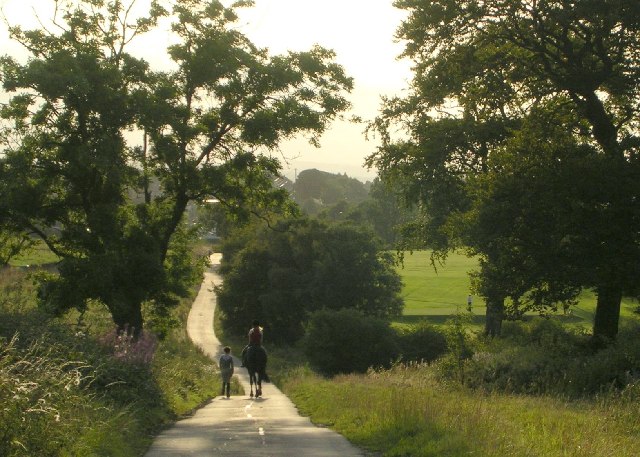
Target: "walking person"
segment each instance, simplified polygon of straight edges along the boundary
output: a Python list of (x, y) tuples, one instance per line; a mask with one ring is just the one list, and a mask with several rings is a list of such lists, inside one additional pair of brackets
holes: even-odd
[(226, 395), (228, 399), (230, 396), (230, 386), (231, 378), (234, 372), (234, 365), (232, 356), (230, 355), (231, 349), (228, 345), (223, 349), (224, 353), (221, 356), (219, 360), (219, 364), (222, 380), (222, 396)]

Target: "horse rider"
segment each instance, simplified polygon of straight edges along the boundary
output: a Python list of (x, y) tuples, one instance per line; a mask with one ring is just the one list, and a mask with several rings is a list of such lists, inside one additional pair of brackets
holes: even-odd
[(252, 328), (248, 331), (248, 345), (243, 349), (242, 354), (242, 367), (246, 366), (246, 359), (248, 352), (251, 347), (257, 347), (262, 346), (263, 338), (263, 329), (260, 325), (260, 322), (257, 320), (253, 320), (252, 324)]
[(261, 346), (263, 339), (263, 329), (260, 325), (259, 320), (254, 320), (252, 323), (252, 327), (248, 333), (249, 342), (249, 346)]

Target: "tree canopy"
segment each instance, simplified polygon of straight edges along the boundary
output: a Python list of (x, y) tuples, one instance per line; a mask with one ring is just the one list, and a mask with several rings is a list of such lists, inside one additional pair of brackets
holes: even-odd
[(307, 214), (314, 215), (323, 209), (342, 202), (345, 202), (352, 205), (364, 201), (367, 197), (369, 186), (354, 178), (351, 178), (346, 175), (335, 174), (314, 169), (308, 169), (300, 172), (297, 176), (296, 180), (293, 184), (292, 198), (305, 210)]
[[(160, 311), (173, 303), (173, 296), (186, 292), (185, 281), (197, 277), (197, 268), (183, 248), (190, 234), (183, 221), (187, 204), (214, 198), (240, 218), (250, 213), (287, 209), (287, 193), (273, 189), (271, 178), (281, 166), (271, 153), (283, 139), (305, 133), (313, 145), (334, 117), (349, 106), (344, 96), (353, 83), (333, 60), (333, 52), (317, 46), (308, 51), (273, 56), (252, 44), (235, 26), (238, 17), (234, 8), (251, 4), (239, 1), (230, 8), (215, 0), (187, 0), (173, 3), (171, 12), (154, 0), (148, 15), (132, 19), (130, 7), (119, 1), (81, 0), (73, 4), (55, 1), (57, 12), (52, 29), (24, 30), (13, 26), (9, 32), (31, 54), (26, 64), (6, 55), (0, 62), (0, 74), (4, 90), (12, 97), (2, 108), (3, 129), (0, 168), (0, 224), (41, 238), (61, 259), (58, 276), (46, 278), (40, 295), (45, 306), (59, 312), (72, 307), (83, 309), (91, 299), (105, 303), (119, 327), (142, 328), (141, 302), (151, 301)], [(158, 71), (128, 52), (132, 39), (153, 29), (161, 17), (169, 17), (177, 42), (166, 51), (175, 64), (175, 71)]]
[(378, 249), (375, 239), (369, 231), (348, 224), (328, 225), (316, 220), (297, 219), (281, 222), (272, 229), (247, 230), (225, 241), (222, 270), (225, 282), (217, 289), (219, 306), (222, 312), (224, 325), (237, 334), (243, 334), (251, 319), (259, 319), (265, 326), (272, 341), (289, 342), (298, 340), (304, 333), (304, 326), (312, 312), (320, 309), (337, 310), (345, 308), (354, 309), (366, 315), (384, 318), (394, 317), (402, 312), (403, 302), (400, 296), (401, 280), (394, 268), (394, 260), (391, 254)]
[[(622, 293), (634, 293), (638, 277), (634, 261), (640, 242), (633, 227), (638, 216), (638, 188), (633, 184), (638, 171), (638, 121), (640, 6), (636, 1), (568, 1), (471, 0), (399, 0), (394, 4), (410, 14), (400, 27), (397, 36), (406, 41), (404, 56), (415, 61), (411, 90), (406, 97), (390, 99), (372, 126), (382, 134), (383, 146), (369, 158), (387, 180), (406, 178), (405, 195), (422, 205), (422, 217), (414, 223), (412, 232), (443, 256), (447, 250), (464, 245), (482, 256), (478, 287), (487, 300), (487, 332), (498, 333), (507, 297), (518, 303), (527, 295), (531, 304), (543, 308), (558, 300), (571, 300), (579, 288), (594, 288), (598, 298), (593, 334), (610, 338), (616, 335)], [(405, 137), (392, 136), (392, 130), (403, 126)]]

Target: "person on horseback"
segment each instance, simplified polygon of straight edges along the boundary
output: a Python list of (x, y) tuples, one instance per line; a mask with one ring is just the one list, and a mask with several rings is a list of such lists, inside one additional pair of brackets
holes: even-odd
[(262, 397), (262, 382), (270, 382), (269, 378), (266, 372), (267, 360), (267, 354), (263, 346), (263, 330), (258, 320), (254, 320), (251, 328), (248, 333), (248, 344), (243, 350), (242, 354), (243, 366), (247, 368), (249, 375), (251, 388), (249, 396), (253, 397), (253, 385), (256, 384), (256, 398)]
[(259, 320), (254, 320), (252, 324), (252, 328), (249, 330), (248, 334), (249, 342), (249, 346), (258, 346), (262, 345), (263, 337), (263, 329), (260, 325)]
[(253, 320), (251, 328), (248, 333), (248, 345), (243, 349), (242, 354), (242, 367), (246, 367), (246, 358), (250, 347), (257, 346), (262, 346), (263, 338), (263, 329), (260, 325), (260, 322), (257, 320)]

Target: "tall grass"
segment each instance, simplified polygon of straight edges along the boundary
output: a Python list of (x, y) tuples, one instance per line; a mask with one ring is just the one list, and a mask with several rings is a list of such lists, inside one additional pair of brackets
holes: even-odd
[(291, 372), (281, 387), (313, 422), (332, 427), (357, 445), (386, 456), (538, 456), (542, 457), (579, 456), (635, 456), (640, 442), (640, 411), (637, 406), (640, 399), (640, 350), (638, 325), (623, 326), (618, 342), (604, 349), (594, 347), (586, 333), (564, 327), (555, 320), (535, 319), (525, 323), (506, 323), (503, 339), (492, 339), (471, 333), (462, 315), (442, 328), (449, 352), (431, 364), (415, 363), (397, 364), (387, 370), (371, 370), (365, 375), (341, 375), (328, 380), (303, 367)]
[(315, 423), (330, 426), (358, 445), (386, 456), (538, 456), (542, 457), (569, 456), (613, 456), (626, 457), (636, 456), (640, 438), (637, 432), (640, 422), (637, 410), (638, 388), (631, 387), (621, 394), (573, 402), (551, 397), (533, 397), (498, 394), (485, 394), (437, 381), (430, 366), (413, 364), (396, 366), (392, 370), (371, 372), (365, 375), (339, 376), (330, 380), (319, 377), (306, 370), (301, 370), (285, 382), (283, 388), (291, 397), (303, 414), (309, 415)]
[(150, 334), (137, 342), (118, 340), (112, 333), (112, 322), (102, 306), (94, 302), (83, 315), (71, 313), (64, 318), (55, 319), (40, 312), (35, 305), (35, 292), (25, 273), (14, 269), (5, 269), (0, 272), (0, 417), (0, 456), (137, 456), (142, 454), (160, 429), (218, 394), (220, 380), (216, 365), (190, 343), (183, 326), (192, 300), (185, 300), (175, 312), (172, 318), (178, 326), (168, 331), (164, 340), (158, 342)]

